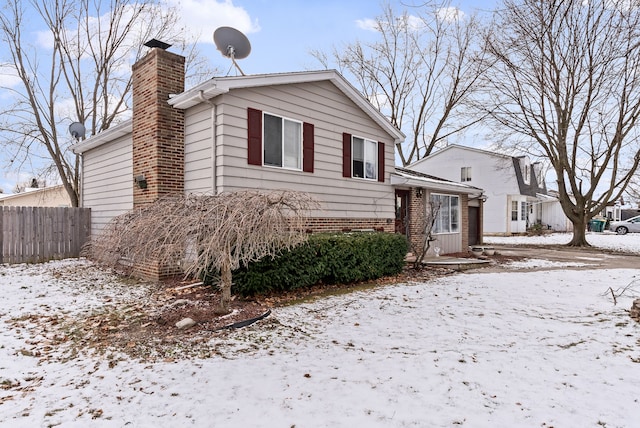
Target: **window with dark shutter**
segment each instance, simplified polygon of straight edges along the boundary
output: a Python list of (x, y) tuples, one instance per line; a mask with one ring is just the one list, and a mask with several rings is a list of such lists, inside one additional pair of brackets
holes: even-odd
[(343, 133), (343, 177), (351, 177), (351, 161), (352, 163), (351, 154), (351, 134)]
[(361, 137), (351, 135), (347, 133), (343, 133), (343, 177), (349, 177), (366, 179), (371, 180), (384, 181), (384, 144)]
[(303, 171), (313, 173), (314, 171), (314, 125), (309, 123), (304, 122), (303, 125)]
[(314, 168), (314, 125), (310, 123), (305, 123), (264, 112), (258, 109), (248, 108), (248, 163), (252, 165), (261, 165), (313, 172)]
[(384, 182), (385, 180), (385, 144), (381, 142), (378, 142), (378, 152), (377, 156), (378, 160), (378, 181), (380, 182)]
[(262, 111), (256, 109), (248, 108), (248, 164), (255, 165), (262, 165)]

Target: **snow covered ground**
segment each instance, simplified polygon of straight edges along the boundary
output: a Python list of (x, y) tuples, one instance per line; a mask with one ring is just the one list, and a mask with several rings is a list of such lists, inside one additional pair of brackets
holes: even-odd
[[(609, 231), (601, 233), (595, 232), (587, 232), (587, 241), (594, 247), (631, 253), (640, 254), (640, 234), (634, 233), (623, 235), (618, 235)], [(555, 234), (536, 236), (517, 236), (511, 237), (489, 236), (485, 236), (483, 240), (485, 244), (502, 245), (520, 245), (524, 244), (537, 245), (561, 245), (569, 243), (572, 238), (572, 233), (553, 233)]]
[[(70, 260), (39, 265), (0, 265), (0, 426), (21, 427), (48, 426), (77, 427), (298, 427), (552, 427), (637, 427), (640, 404), (640, 325), (629, 318), (628, 310), (634, 297), (640, 297), (640, 270), (632, 269), (582, 271), (579, 266), (536, 272), (484, 272), (480, 270), (440, 278), (431, 282), (391, 285), (275, 309), (270, 317), (249, 327), (214, 338), (216, 357), (149, 363), (135, 361), (113, 352), (109, 358), (88, 351), (73, 358), (42, 358), (33, 343), (45, 343), (62, 331), (37, 329), (33, 317), (81, 317), (107, 304), (144, 298), (145, 286), (126, 284), (83, 261)], [(630, 250), (640, 253), (640, 235), (610, 236)], [(597, 235), (588, 238), (596, 246), (608, 247)], [(619, 293), (615, 306), (608, 287)]]

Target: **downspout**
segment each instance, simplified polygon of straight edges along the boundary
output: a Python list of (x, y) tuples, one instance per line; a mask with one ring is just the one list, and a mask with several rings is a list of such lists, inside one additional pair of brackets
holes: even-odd
[(217, 175), (216, 158), (217, 152), (216, 148), (217, 142), (217, 134), (216, 129), (217, 123), (216, 110), (216, 104), (212, 101), (204, 97), (204, 91), (200, 89), (199, 94), (199, 100), (207, 104), (211, 107), (211, 129), (212, 149), (211, 153), (212, 161), (212, 189), (213, 195), (218, 195), (217, 180)]

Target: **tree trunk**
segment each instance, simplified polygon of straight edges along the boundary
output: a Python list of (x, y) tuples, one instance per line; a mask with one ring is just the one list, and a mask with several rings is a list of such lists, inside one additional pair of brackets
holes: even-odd
[(230, 312), (231, 293), (232, 279), (232, 274), (231, 269), (229, 263), (224, 263), (221, 269), (221, 278), (219, 288), (220, 286), (221, 293), (220, 308), (219, 306), (220, 313), (226, 314)]
[(586, 241), (586, 227), (587, 219), (584, 214), (579, 217), (577, 223), (575, 220), (573, 223), (573, 236), (571, 241), (566, 245), (570, 246), (583, 247), (587, 247), (591, 245)]

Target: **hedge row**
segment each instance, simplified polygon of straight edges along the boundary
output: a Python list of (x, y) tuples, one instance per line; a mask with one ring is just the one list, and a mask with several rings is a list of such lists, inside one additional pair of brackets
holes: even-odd
[(399, 273), (405, 265), (404, 260), (408, 250), (407, 239), (401, 235), (385, 233), (366, 233), (327, 234), (312, 234), (307, 242), (288, 251), (284, 251), (276, 257), (267, 257), (257, 262), (251, 263), (246, 267), (233, 272), (233, 294), (249, 295), (307, 287), (320, 283), (331, 284), (338, 284), (369, 280)]

